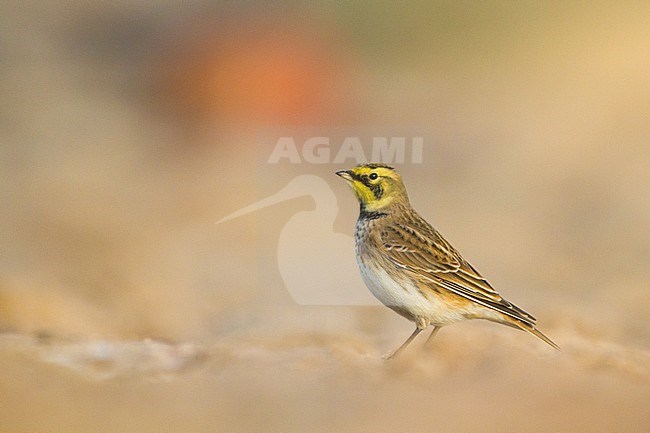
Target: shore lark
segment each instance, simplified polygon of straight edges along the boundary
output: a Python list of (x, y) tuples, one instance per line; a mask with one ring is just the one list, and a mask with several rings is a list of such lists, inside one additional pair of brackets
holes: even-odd
[(346, 180), (355, 192), (360, 204), (360, 212), (355, 229), (356, 255), (362, 278), (373, 295), (385, 305), (415, 324), (417, 328), (408, 338), (389, 358), (396, 356), (409, 345), (416, 336), (430, 325), (433, 329), (425, 345), (429, 343), (441, 327), (467, 319), (485, 319), (526, 331), (557, 349), (557, 345), (536, 328), (536, 319), (522, 309), (504, 299), (471, 264), (411, 207), (406, 189), (399, 174), (393, 168), (383, 164), (364, 164), (348, 170), (335, 173)]

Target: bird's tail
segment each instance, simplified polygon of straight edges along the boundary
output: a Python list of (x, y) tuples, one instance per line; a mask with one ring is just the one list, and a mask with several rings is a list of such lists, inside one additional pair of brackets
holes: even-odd
[(559, 351), (560, 347), (554, 342), (535, 327), (535, 325), (523, 322), (518, 320), (511, 319), (508, 324), (512, 326), (525, 331), (533, 335), (546, 343), (555, 349)]
[(524, 328), (525, 330), (538, 338), (551, 346), (555, 349), (559, 351), (561, 350), (559, 346), (549, 338), (536, 328), (533, 327), (529, 329), (528, 328)]

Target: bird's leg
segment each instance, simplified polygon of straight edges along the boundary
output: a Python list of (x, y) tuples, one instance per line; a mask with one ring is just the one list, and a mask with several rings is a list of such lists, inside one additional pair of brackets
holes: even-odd
[(412, 341), (423, 329), (418, 326), (415, 330), (400, 347), (396, 350), (390, 355), (386, 357), (386, 359), (390, 359), (394, 358), (412, 342)]
[(441, 328), (440, 326), (434, 326), (433, 330), (432, 331), (426, 341), (424, 347), (428, 347), (431, 342), (433, 338)]

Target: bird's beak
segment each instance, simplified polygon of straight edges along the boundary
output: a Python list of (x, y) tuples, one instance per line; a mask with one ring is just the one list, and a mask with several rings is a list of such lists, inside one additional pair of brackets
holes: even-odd
[(353, 172), (350, 170), (344, 170), (336, 172), (336, 174), (344, 179), (349, 182), (352, 182), (353, 180), (353, 175), (352, 177)]

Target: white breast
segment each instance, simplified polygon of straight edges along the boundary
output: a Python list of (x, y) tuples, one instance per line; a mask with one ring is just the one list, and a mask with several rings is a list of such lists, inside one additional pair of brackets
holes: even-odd
[(386, 306), (408, 312), (412, 315), (409, 319), (425, 326), (431, 325), (442, 326), (457, 322), (466, 318), (463, 311), (456, 309), (450, 310), (446, 304), (432, 293), (426, 298), (412, 282), (405, 278), (398, 281), (392, 278), (382, 267), (365, 264), (358, 258), (357, 260), (363, 280), (373, 295)]

